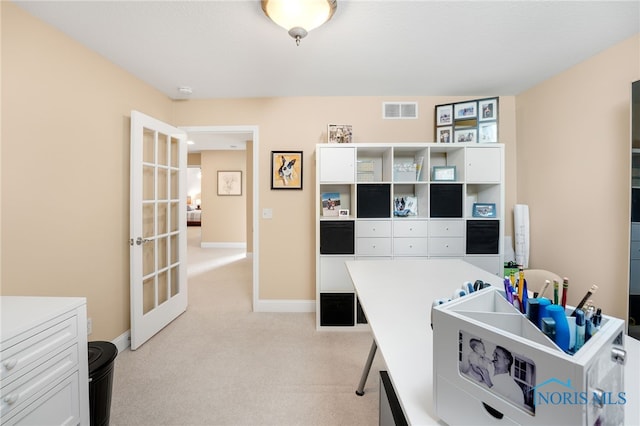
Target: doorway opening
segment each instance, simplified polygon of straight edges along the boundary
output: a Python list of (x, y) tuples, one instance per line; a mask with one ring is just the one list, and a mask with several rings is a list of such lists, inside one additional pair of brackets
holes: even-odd
[[(205, 152), (218, 151), (245, 151), (245, 173), (242, 173), (242, 179), (245, 183), (246, 193), (244, 197), (245, 202), (243, 207), (246, 214), (246, 256), (252, 259), (252, 311), (256, 309), (259, 292), (258, 267), (259, 251), (258, 205), (258, 171), (259, 165), (257, 160), (259, 143), (258, 126), (196, 126), (179, 128), (187, 133), (187, 140), (192, 142), (188, 145), (189, 155)], [(202, 224), (206, 227), (207, 216), (206, 207), (206, 200), (207, 194), (201, 195), (199, 199), (202, 204)], [(213, 173), (213, 179), (217, 179), (217, 172), (226, 169), (225, 165), (219, 165), (220, 169), (214, 171), (208, 170), (209, 181)], [(203, 172), (206, 177), (207, 172)]]

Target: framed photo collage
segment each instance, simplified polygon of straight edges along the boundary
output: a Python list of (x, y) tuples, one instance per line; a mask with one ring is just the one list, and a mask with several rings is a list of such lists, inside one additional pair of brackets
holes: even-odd
[(435, 142), (440, 143), (493, 143), (498, 142), (498, 98), (496, 97), (440, 105), (436, 105), (435, 114), (436, 129)]

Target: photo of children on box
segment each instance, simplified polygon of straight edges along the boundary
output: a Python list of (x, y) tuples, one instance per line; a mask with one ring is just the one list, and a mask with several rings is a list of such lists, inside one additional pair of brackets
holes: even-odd
[(531, 360), (504, 347), (460, 330), (459, 335), (459, 371), (462, 376), (473, 382), (485, 387), (491, 392), (505, 398), (510, 402), (531, 414), (535, 414), (535, 407), (533, 397), (533, 389), (535, 385), (535, 364)]

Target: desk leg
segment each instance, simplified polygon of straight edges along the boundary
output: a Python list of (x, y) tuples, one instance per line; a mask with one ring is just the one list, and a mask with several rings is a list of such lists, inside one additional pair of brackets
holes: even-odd
[(364, 387), (370, 371), (370, 369), (376, 353), (377, 347), (375, 340), (372, 343), (368, 357), (357, 389), (355, 393), (360, 396), (364, 395)]

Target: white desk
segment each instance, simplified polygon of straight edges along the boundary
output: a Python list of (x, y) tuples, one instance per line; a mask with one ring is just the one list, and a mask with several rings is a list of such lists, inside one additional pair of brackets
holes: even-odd
[[(382, 355), (407, 421), (414, 425), (430, 425), (439, 424), (433, 405), (433, 335), (430, 325), (431, 306), (434, 299), (451, 296), (454, 290), (461, 287), (462, 283), (479, 279), (501, 288), (503, 283), (499, 277), (460, 260), (449, 259), (433, 260), (421, 260), (346, 261), (346, 265), (363, 309), (366, 315), (379, 351)], [(625, 369), (625, 390), (627, 394), (627, 403), (625, 407), (625, 424), (640, 426), (640, 342), (626, 336), (627, 363)]]

